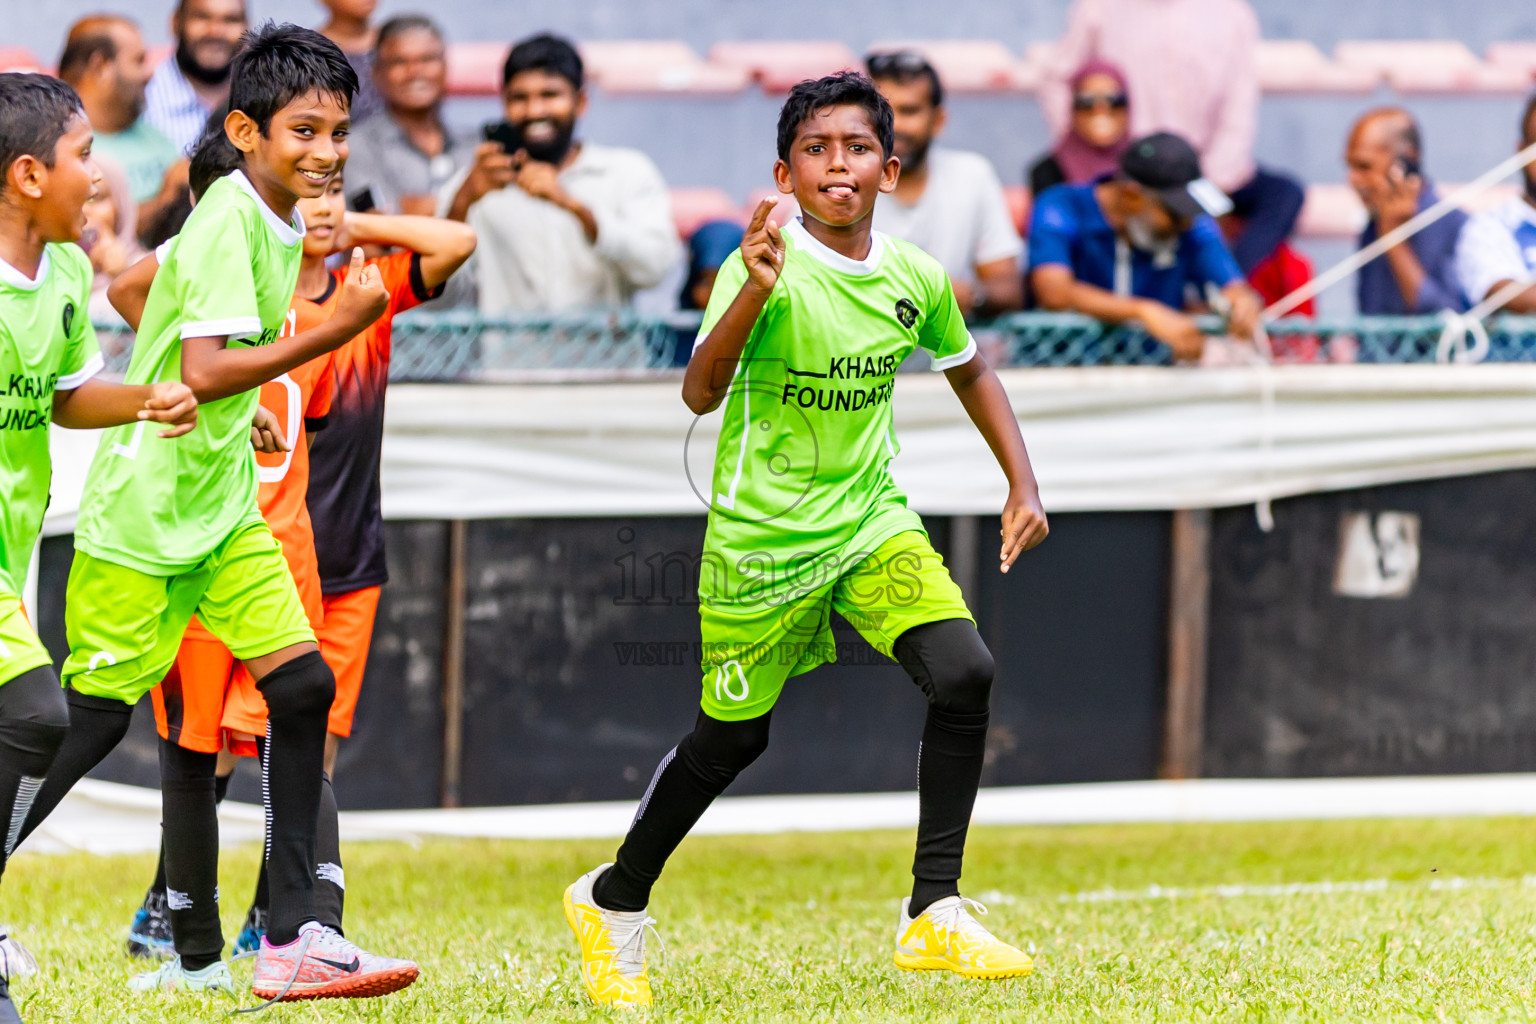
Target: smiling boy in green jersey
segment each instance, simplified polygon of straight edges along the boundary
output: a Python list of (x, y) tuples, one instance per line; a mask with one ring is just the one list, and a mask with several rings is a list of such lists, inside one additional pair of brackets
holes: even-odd
[[(66, 630), (71, 652), (62, 671), (72, 723), (24, 826), (33, 830), (71, 787), (114, 748), (127, 730), (132, 706), (166, 674), (193, 614), (249, 668), (269, 708), (269, 725), (262, 766), (272, 921), (256, 957), (252, 990), (263, 999), (385, 995), (416, 980), (416, 964), (369, 954), (315, 920), (314, 898), (316, 831), (327, 715), (335, 691), (285, 560), (257, 505), (258, 473), (248, 437), (260, 385), (344, 343), (382, 314), (389, 298), (376, 271), (364, 267), (358, 249), (330, 320), (308, 331), (280, 338), (302, 257), (303, 220), (294, 212), (297, 199), (322, 195), (345, 161), (355, 74), (337, 46), (311, 30), (269, 24), (248, 37), (233, 63), (226, 135), (241, 155), (239, 169), (209, 185), (157, 273), (145, 305), (127, 377), (130, 382), (183, 381), (201, 402), (199, 426), (182, 438), (167, 441), (130, 426), (106, 434), (87, 477), (66, 601)], [(233, 984), (218, 951), (209, 950), (165, 977), (171, 988), (229, 988)], [(172, 909), (215, 897), (215, 893), (178, 893)], [(177, 764), (165, 763), (161, 775), (170, 785), (183, 781)]]
[[(20, 598), (49, 497), (51, 474), (49, 424), (88, 429), (148, 421), (172, 425), (157, 434), (165, 439), (188, 433), (197, 423), (197, 402), (190, 389), (177, 381), (123, 386), (95, 379), (104, 365), (87, 312), (93, 270), (76, 242), (84, 229), (84, 207), (101, 177), (91, 158), (92, 132), (78, 96), (67, 84), (43, 75), (0, 73), (0, 830), (0, 873), (18, 841), (24, 820), (70, 724), (67, 706), (49, 655), (28, 622)], [(0, 1024), (21, 1020), (8, 995), (11, 975), (31, 966), (29, 957), (7, 938), (0, 935)]]
[(583, 981), (591, 998), (604, 1005), (645, 1006), (652, 998), (643, 952), (649, 894), (668, 857), (714, 798), (767, 747), (770, 713), (787, 678), (836, 659), (829, 615), (838, 610), (880, 652), (900, 662), (930, 701), (917, 764), (920, 809), (912, 895), (902, 901), (894, 956), (898, 967), (993, 979), (1030, 973), (1030, 957), (993, 937), (972, 917), (958, 889), (965, 838), (983, 764), (993, 663), (963, 599), (889, 472), (896, 450), (890, 411), (895, 369), (916, 346), (928, 351), (997, 457), (1011, 488), (1002, 515), (1001, 571), (1047, 535), (1046, 519), (1018, 425), (999, 379), (976, 352), (942, 267), (923, 251), (871, 229), (877, 194), (894, 190), (898, 175), (890, 107), (867, 77), (848, 72), (796, 85), (780, 114), (775, 179), (780, 193), (793, 194), (803, 214), (780, 229), (769, 220), (773, 198), (759, 205), (739, 253), (723, 264), (684, 380), (683, 399), (699, 415), (723, 406), (699, 592), (704, 657), (702, 707), (693, 730), (660, 763), (615, 861), (580, 877), (565, 893), (565, 914), (581, 945)]

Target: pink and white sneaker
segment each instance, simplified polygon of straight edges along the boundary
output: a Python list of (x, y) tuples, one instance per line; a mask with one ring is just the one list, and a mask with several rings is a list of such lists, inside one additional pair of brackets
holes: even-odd
[(333, 929), (311, 922), (301, 927), (299, 938), (285, 945), (273, 947), (264, 936), (256, 954), (252, 990), (258, 998), (275, 1001), (333, 998), (362, 998), (386, 995), (410, 986), (419, 976), (419, 966), (412, 961), (389, 958), (365, 952)]

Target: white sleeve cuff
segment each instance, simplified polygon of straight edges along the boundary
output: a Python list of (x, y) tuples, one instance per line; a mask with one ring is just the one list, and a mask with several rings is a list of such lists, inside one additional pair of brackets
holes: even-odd
[(154, 249), (154, 255), (158, 264), (162, 266), (168, 261), (170, 252), (175, 236), (164, 241)]
[(977, 347), (973, 337), (968, 333), (968, 342), (965, 348), (960, 352), (940, 358), (936, 357), (932, 360), (931, 369), (935, 371), (941, 371), (968, 363), (976, 355)]
[(180, 331), (180, 339), (185, 340), (192, 338), (227, 336), (231, 338), (258, 337), (262, 332), (262, 324), (258, 316), (248, 316), (216, 320), (189, 322), (182, 325)]
[(102, 371), (105, 365), (103, 356), (98, 352), (91, 357), (83, 367), (73, 373), (62, 376), (57, 380), (54, 388), (58, 391), (69, 391), (77, 388)]
[(696, 352), (708, 337), (708, 333), (700, 333), (696, 338), (691, 351)]

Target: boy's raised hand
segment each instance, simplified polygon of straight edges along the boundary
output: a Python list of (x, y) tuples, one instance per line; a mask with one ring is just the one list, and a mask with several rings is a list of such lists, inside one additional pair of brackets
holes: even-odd
[(168, 428), (158, 432), (159, 437), (172, 438), (186, 434), (197, 425), (197, 401), (191, 388), (178, 381), (155, 383), (150, 389), (150, 396), (136, 415), (139, 420), (171, 424)]
[(376, 321), (384, 312), (389, 302), (389, 295), (376, 266), (366, 264), (363, 251), (360, 247), (354, 247), (345, 279), (340, 290), (334, 315), (350, 325), (356, 333)]
[(778, 202), (777, 197), (767, 196), (759, 203), (748, 226), (741, 245), (741, 253), (747, 269), (750, 283), (765, 293), (770, 292), (775, 285), (782, 269), (785, 252), (784, 244), (780, 228), (769, 220), (769, 215)]

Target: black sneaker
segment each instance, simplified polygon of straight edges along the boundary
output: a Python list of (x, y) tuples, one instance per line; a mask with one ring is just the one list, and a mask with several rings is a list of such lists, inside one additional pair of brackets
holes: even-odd
[[(142, 905), (136, 912), (126, 940), (126, 950), (130, 957), (144, 959), (169, 959), (176, 956), (165, 894), (151, 890), (146, 895)], [(4, 1024), (4, 1019), (0, 1017), (0, 1024)]]

